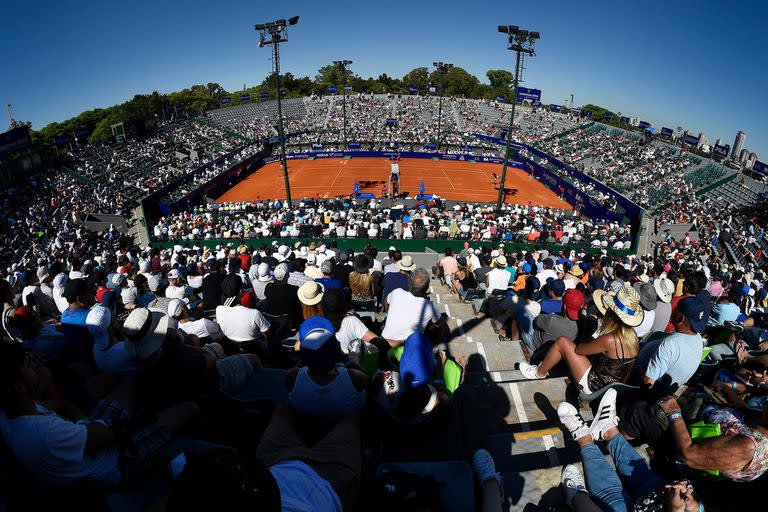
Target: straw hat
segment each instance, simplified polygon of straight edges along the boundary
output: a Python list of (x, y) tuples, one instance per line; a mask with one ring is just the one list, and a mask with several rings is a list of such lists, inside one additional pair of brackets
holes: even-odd
[(324, 289), (323, 285), (314, 281), (307, 281), (301, 286), (297, 292), (297, 294), (301, 303), (310, 306), (318, 304), (323, 299)]
[(507, 260), (505, 256), (501, 255), (495, 259), (495, 261), (497, 268), (499, 268), (504, 269), (507, 265)]
[(671, 302), (675, 289), (674, 284), (670, 279), (666, 278), (658, 278), (660, 279), (655, 279), (653, 284), (659, 297), (661, 301), (667, 303)]
[(631, 327), (636, 327), (640, 325), (644, 318), (644, 312), (641, 306), (641, 300), (639, 294), (631, 285), (625, 284), (616, 294), (597, 289), (593, 294), (594, 303), (603, 315), (610, 309), (615, 313), (624, 324)]
[(324, 277), (324, 275), (320, 268), (314, 265), (310, 265), (305, 268), (304, 274), (308, 277), (312, 279), (319, 279)]
[(416, 265), (410, 255), (405, 255), (397, 264), (399, 269), (405, 271), (409, 272), (415, 270)]

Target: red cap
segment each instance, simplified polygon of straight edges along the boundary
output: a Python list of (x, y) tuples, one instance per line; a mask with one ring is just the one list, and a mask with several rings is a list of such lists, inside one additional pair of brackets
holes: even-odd
[(241, 305), (247, 308), (254, 309), (258, 300), (254, 293), (250, 292), (246, 292), (241, 295), (240, 301)]
[(584, 295), (579, 291), (575, 289), (570, 289), (564, 294), (563, 299), (567, 318), (576, 321), (578, 318), (580, 309), (581, 309), (584, 303)]
[(32, 307), (28, 306), (22, 306), (15, 309), (14, 313), (14, 317), (27, 319), (34, 316), (34, 311)]

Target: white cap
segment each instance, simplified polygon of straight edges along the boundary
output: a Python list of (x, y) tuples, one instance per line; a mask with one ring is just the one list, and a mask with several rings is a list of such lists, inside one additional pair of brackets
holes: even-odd
[(168, 276), (169, 279), (179, 279), (182, 277), (181, 272), (177, 269), (173, 269), (169, 271)]
[(281, 281), (285, 278), (288, 272), (288, 266), (285, 264), (280, 264), (275, 267), (274, 272), (274, 276), (276, 280)]
[(182, 316), (184, 308), (186, 304), (183, 300), (175, 298), (170, 301), (168, 305), (168, 315), (172, 318), (178, 319)]

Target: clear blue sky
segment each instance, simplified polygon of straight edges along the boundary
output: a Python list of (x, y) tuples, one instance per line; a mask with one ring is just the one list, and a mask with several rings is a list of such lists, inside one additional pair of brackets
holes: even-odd
[[(229, 91), (259, 83), (269, 71), (269, 50), (258, 49), (254, 23), (300, 14), (299, 24), (291, 29), (289, 42), (281, 47), (282, 70), (311, 77), (319, 67), (339, 58), (353, 59), (353, 70), (364, 77), (384, 73), (399, 77), (412, 68), (439, 60), (452, 62), (485, 79), (486, 69), (513, 68), (513, 59), (496, 25), (514, 24), (542, 32), (535, 59), (528, 60), (524, 86), (542, 88), (545, 103), (561, 103), (572, 93), (577, 106), (592, 102), (649, 121), (657, 128), (682, 126), (732, 144), (737, 129), (747, 132), (747, 146), (768, 161), (768, 40), (764, 36), (768, 13), (768, 1), (740, 0), (727, 2), (650, 0), (642, 1), (451, 1), (377, 2), (338, 0), (333, 2), (251, 1), (206, 2), (172, 0), (120, 2), (12, 0), (4, 2), (0, 22), (0, 54), (2, 61), (0, 100), (13, 103), (17, 119), (32, 121), (35, 129), (91, 108), (119, 103), (138, 93), (178, 90), (195, 83), (218, 82)], [(6, 115), (1, 116), (0, 131), (9, 127)]]

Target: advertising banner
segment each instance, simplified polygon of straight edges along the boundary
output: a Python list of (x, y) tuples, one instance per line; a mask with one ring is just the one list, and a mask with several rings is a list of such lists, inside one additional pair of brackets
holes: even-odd
[(21, 126), (0, 134), (0, 159), (4, 158), (31, 145), (31, 137), (29, 128), (26, 126)]

